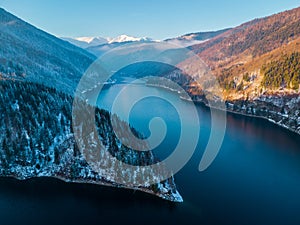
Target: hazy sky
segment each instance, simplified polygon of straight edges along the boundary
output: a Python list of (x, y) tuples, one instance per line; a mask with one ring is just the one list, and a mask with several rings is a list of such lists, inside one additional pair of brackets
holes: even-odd
[(0, 6), (30, 23), (46, 31), (58, 36), (70, 37), (85, 36), (94, 36), (113, 37), (122, 34), (127, 34), (135, 36), (145, 36), (157, 39), (162, 39), (192, 32), (215, 30), (235, 26), (255, 18), (262, 17), (275, 13), (300, 6), (300, 0), (251, 0), (247, 1), (237, 0), (159, 0), (108, 0), (104, 1), (98, 0), (0, 0)]

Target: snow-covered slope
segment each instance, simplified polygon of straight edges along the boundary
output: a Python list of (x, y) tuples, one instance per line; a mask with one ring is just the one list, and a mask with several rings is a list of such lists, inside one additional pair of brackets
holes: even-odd
[(61, 38), (77, 46), (85, 49), (91, 53), (99, 57), (100, 56), (109, 51), (117, 47), (130, 43), (146, 43), (157, 42), (152, 39), (147, 37), (137, 37), (129, 36), (124, 34), (114, 38), (107, 37), (109, 38), (95, 37), (89, 37), (67, 38)]
[(96, 46), (104, 45), (109, 44), (123, 43), (132, 42), (150, 42), (154, 41), (150, 38), (146, 37), (137, 37), (129, 36), (124, 34), (116, 37), (111, 38), (113, 37), (104, 38), (102, 37), (80, 37), (74, 38), (62, 37), (61, 39), (65, 40), (79, 47), (84, 48), (88, 48)]
[(107, 39), (109, 44), (114, 43), (131, 42), (149, 42), (154, 41), (150, 38), (146, 37), (142, 37), (138, 38), (139, 37), (134, 37), (126, 35), (122, 34), (124, 35), (121, 35), (115, 38), (109, 38)]
[(73, 93), (82, 75), (95, 58), (92, 54), (67, 42), (57, 38), (29, 24), (0, 8), (0, 77), (19, 79), (42, 83), (48, 86), (54, 87), (62, 91), (69, 93)]

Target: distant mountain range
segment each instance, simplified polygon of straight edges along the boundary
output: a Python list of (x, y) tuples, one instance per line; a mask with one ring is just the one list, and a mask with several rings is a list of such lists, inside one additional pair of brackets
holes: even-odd
[(61, 39), (65, 40), (79, 47), (84, 48), (94, 47), (96, 46), (110, 44), (122, 43), (133, 42), (151, 42), (155, 41), (150, 38), (144, 37), (137, 37), (129, 36), (124, 34), (114, 38), (107, 37), (109, 38), (97, 37), (80, 37), (74, 38), (62, 37)]
[(81, 48), (86, 48), (100, 45), (109, 43), (108, 42), (108, 40), (104, 38), (100, 37), (81, 37), (77, 38), (60, 38), (63, 40), (70, 42), (72, 44), (77, 46)]
[(221, 34), (226, 32), (227, 31), (231, 29), (229, 28), (227, 29), (225, 29), (217, 31), (202, 32), (192, 33), (186, 34), (179, 37), (175, 38), (166, 39), (165, 42), (176, 45), (186, 47), (202, 43)]
[(93, 37), (89, 37), (67, 38), (62, 38), (62, 39), (71, 43), (81, 48), (85, 49), (91, 53), (97, 56), (100, 56), (106, 52), (107, 52), (117, 47), (122, 46), (129, 43), (145, 43), (158, 42), (148, 37), (137, 37), (129, 36), (124, 34), (114, 38)]
[(224, 29), (224, 30), (209, 32), (190, 33), (179, 37), (168, 39), (161, 41), (146, 37), (136, 37), (125, 35), (121, 35), (115, 38), (91, 37), (66, 38), (61, 38), (77, 46), (85, 49), (96, 56), (100, 56), (105, 53), (117, 47), (119, 47), (129, 43), (146, 43), (165, 42), (171, 45), (182, 47), (187, 47), (198, 44), (202, 43), (208, 40), (229, 30), (230, 29)]
[[(124, 35), (109, 39), (99, 37), (70, 39), (62, 40), (39, 29), (25, 22), (0, 8), (0, 94), (1, 108), (0, 119), (1, 123), (0, 144), (0, 175), (15, 176), (22, 179), (34, 176), (44, 176), (59, 175), (74, 181), (78, 178), (93, 178), (86, 165), (82, 163), (74, 141), (72, 129), (80, 130), (80, 123), (76, 128), (71, 125), (72, 94), (85, 71), (94, 61), (99, 56), (113, 48), (129, 43), (151, 43), (157, 41), (147, 38), (137, 38)], [(187, 46), (207, 64), (219, 82), (222, 95), (221, 97), (229, 111), (264, 118), (300, 134), (300, 7), (279, 14), (251, 21), (234, 28), (215, 32), (193, 33), (164, 41), (179, 46)], [(158, 76), (175, 78), (185, 84), (184, 87), (196, 102), (203, 96), (202, 84), (190, 85), (191, 79), (184, 79), (180, 76), (169, 76), (175, 70), (166, 66), (162, 74), (161, 67), (153, 69), (156, 65), (152, 64), (138, 64), (126, 69), (135, 77), (152, 70)], [(130, 187), (152, 193), (173, 201), (183, 201), (177, 191), (173, 177), (161, 184), (144, 187)], [(122, 151), (123, 147), (119, 147), (114, 136), (113, 132), (106, 132), (110, 127), (109, 113), (102, 111), (98, 114), (99, 123), (103, 136), (106, 140), (108, 149), (114, 150), (116, 155), (123, 155)], [(170, 50), (172, 55), (179, 61), (184, 58), (181, 51), (175, 48)], [(105, 179), (105, 173), (96, 178), (102, 183), (120, 186)], [(146, 47), (140, 53), (150, 55), (158, 51)], [(70, 159), (78, 162), (77, 167), (59, 167), (68, 164)], [(141, 156), (143, 162), (150, 161), (155, 157)], [(164, 52), (158, 56), (165, 59), (170, 52)], [(185, 63), (193, 69), (191, 61), (182, 61)], [(81, 143), (94, 143), (92, 139)], [(134, 154), (127, 159), (136, 158)], [(90, 135), (85, 138), (91, 138), (95, 135)], [(24, 153), (18, 149), (26, 149)], [(90, 107), (83, 103), (84, 108)], [(214, 99), (220, 100), (209, 94)]]

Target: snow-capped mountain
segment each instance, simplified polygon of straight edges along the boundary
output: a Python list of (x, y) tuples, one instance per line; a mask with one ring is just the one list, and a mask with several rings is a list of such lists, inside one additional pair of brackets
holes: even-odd
[(150, 42), (154, 41), (150, 38), (146, 37), (139, 37), (129, 36), (124, 34), (117, 37), (111, 38), (113, 37), (102, 38), (104, 37), (82, 37), (70, 38), (66, 37), (60, 38), (67, 41), (77, 46), (85, 49), (90, 48), (97, 46), (103, 45), (120, 43), (137, 42)]
[(109, 43), (107, 42), (109, 41), (105, 38), (99, 37), (80, 37), (76, 38), (60, 38), (67, 41), (74, 45), (75, 45), (81, 48), (86, 48), (100, 45)]
[(100, 56), (109, 51), (117, 47), (130, 43), (146, 43), (157, 42), (150, 38), (146, 37), (139, 37), (129, 36), (124, 34), (114, 38), (107, 37), (109, 38), (95, 37), (89, 37), (67, 38), (61, 38), (77, 46), (85, 49), (91, 53), (99, 57)]
[(107, 43), (107, 39), (106, 38), (98, 37), (80, 37), (75, 39), (82, 42), (85, 42), (89, 44), (100, 44)]
[(77, 46), (85, 49), (91, 53), (97, 56), (101, 56), (105, 53), (113, 49), (124, 45), (130, 43), (136, 43), (143, 42), (141, 43), (161, 42), (165, 42), (165, 43), (180, 47), (187, 47), (205, 42), (206, 41), (227, 31), (228, 29), (212, 32), (203, 32), (186, 34), (175, 38), (166, 39), (165, 41), (156, 40), (146, 37), (137, 37), (126, 35), (124, 34), (114, 38), (92, 37), (65, 38), (61, 38)]
[(139, 37), (134, 37), (123, 34), (124, 35), (121, 35), (115, 38), (109, 38), (107, 39), (109, 44), (115, 43), (130, 42), (149, 42), (154, 41), (150, 38), (146, 37), (142, 37), (138, 38)]

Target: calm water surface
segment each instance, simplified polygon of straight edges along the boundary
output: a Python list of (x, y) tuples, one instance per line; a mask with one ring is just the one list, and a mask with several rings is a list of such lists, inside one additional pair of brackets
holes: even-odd
[[(252, 224), (300, 224), (300, 137), (286, 130), (261, 119), (250, 118), (231, 114), (227, 114), (227, 126), (225, 139), (218, 156), (211, 166), (204, 172), (199, 172), (198, 167), (210, 133), (210, 111), (202, 106), (197, 106), (199, 116), (201, 124), (199, 143), (194, 155), (187, 165), (175, 176), (177, 186), (184, 199), (184, 203), (180, 204), (169, 203), (147, 194), (126, 190), (81, 184), (68, 184), (52, 179), (35, 179), (27, 181), (20, 181), (4, 178), (0, 179), (0, 224), (127, 224)], [(176, 146), (180, 133), (179, 115), (169, 102), (156, 98), (146, 98), (135, 105), (131, 112), (130, 123), (145, 135), (149, 135), (148, 124), (151, 119), (158, 116), (164, 118), (169, 131), (164, 141), (155, 151), (160, 158), (166, 158)], [(102, 108), (110, 109), (111, 103), (123, 85), (116, 85), (104, 91), (98, 99), (98, 103)], [(146, 87), (155, 92), (163, 92), (165, 96), (175, 101), (181, 101), (188, 108), (191, 104), (180, 100), (177, 96), (170, 92), (154, 88)], [(132, 94), (137, 95), (142, 93), (145, 87), (137, 85), (132, 88)], [(126, 99), (131, 96), (123, 95), (122, 100), (126, 105)], [(195, 128), (195, 124), (190, 120), (191, 132)]]

